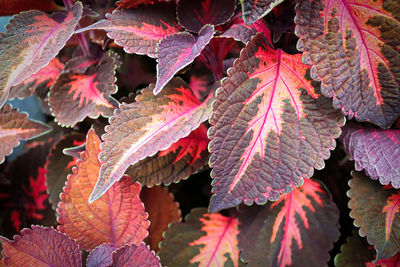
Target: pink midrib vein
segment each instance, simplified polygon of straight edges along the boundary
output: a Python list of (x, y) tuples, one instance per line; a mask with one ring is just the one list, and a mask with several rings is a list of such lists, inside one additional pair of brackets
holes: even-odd
[(390, 237), (390, 234), (393, 221), (393, 217), (396, 212), (395, 213), (395, 209), (399, 207), (400, 203), (400, 197), (398, 197), (396, 201), (390, 209), (390, 210), (387, 214), (386, 218), (387, 222), (386, 227), (386, 231), (385, 240), (388, 241)]

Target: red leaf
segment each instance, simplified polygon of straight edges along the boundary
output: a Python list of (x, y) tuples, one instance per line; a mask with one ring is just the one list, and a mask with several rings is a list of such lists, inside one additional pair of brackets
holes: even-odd
[(119, 246), (126, 244), (140, 244), (147, 235), (147, 229), (149, 225), (143, 204), (139, 199), (139, 195), (141, 187), (138, 183), (132, 184), (130, 177), (124, 177), (119, 183), (115, 183), (111, 189), (96, 203), (89, 204), (87, 201), (99, 174), (101, 164), (98, 160), (98, 155), (100, 151), (100, 140), (92, 128), (88, 133), (86, 143), (86, 151), (81, 153), (82, 160), (77, 161), (77, 167), (73, 169), (73, 174), (69, 175), (64, 191), (61, 195), (61, 201), (58, 206), (57, 212), (59, 215), (58, 219), (59, 224), (58, 229), (77, 241), (82, 249), (89, 251), (104, 243), (109, 243)]
[(38, 170), (38, 174), (36, 180), (32, 177), (29, 177), (29, 189), (23, 186), (23, 188), (27, 195), (33, 199), (32, 203), (30, 202), (25, 204), (25, 208), (27, 211), (27, 216), (38, 220), (43, 219), (43, 215), (37, 212), (37, 210), (45, 210), (46, 206), (44, 205), (44, 201), (48, 199), (46, 181), (46, 177), (45, 175), (47, 171), (45, 168), (39, 167)]
[(120, 8), (135, 8), (140, 5), (152, 4), (157, 1), (160, 2), (164, 0), (121, 0), (117, 2), (116, 1), (116, 5)]
[(388, 127), (395, 121), (400, 114), (400, 72), (398, 71), (400, 52), (397, 32), (400, 27), (400, 23), (395, 4), (387, 4), (383, 1), (370, 0), (366, 1), (359, 1), (337, 0), (333, 1), (323, 0), (309, 0), (298, 2), (296, 20), (296, 31), (300, 39), (297, 46), (303, 52), (303, 61), (313, 65), (312, 77), (321, 81), (321, 91), (325, 96), (333, 98), (333, 104), (335, 108), (340, 109), (350, 118), (354, 117), (359, 121), (368, 121), (383, 127)]
[(209, 117), (211, 110), (212, 94), (202, 103), (197, 100), (184, 81), (180, 79), (173, 79), (168, 83), (160, 95), (154, 96), (152, 92), (154, 85), (152, 84), (147, 88), (142, 90), (142, 94), (136, 97), (136, 102), (129, 104), (121, 104), (119, 109), (114, 113), (116, 114), (109, 119), (110, 125), (105, 128), (106, 133), (103, 137), (102, 151), (99, 158), (103, 164), (101, 168), (100, 175), (93, 192), (90, 197), (90, 202), (92, 202), (104, 194), (114, 183), (120, 179), (130, 165), (169, 147), (179, 139), (186, 136), (193, 130)]
[(263, 17), (267, 14), (276, 6), (283, 2), (285, 0), (240, 0), (242, 6), (243, 18), (246, 25), (250, 25), (257, 21), (259, 19)]
[(21, 13), (13, 17), (10, 22), (6, 27), (6, 33), (0, 34), (0, 69), (5, 70), (0, 73), (0, 106), (2, 106), (7, 98), (11, 87), (18, 84), (28, 78), (47, 65), (58, 53), (62, 49), (66, 42), (72, 35), (82, 13), (82, 4), (76, 3), (61, 23), (55, 20), (50, 16), (43, 12), (33, 10)]
[(157, 81), (154, 90), (154, 94), (158, 94), (163, 88), (173, 77), (177, 72), (191, 63), (201, 52), (210, 41), (214, 34), (214, 27), (211, 25), (205, 25), (199, 32), (198, 36), (196, 37), (187, 32), (178, 33), (165, 37), (158, 45), (157, 56), (158, 60), (157, 69)]
[(44, 134), (48, 132), (51, 128), (44, 124), (40, 122), (29, 120), (26, 113), (19, 113), (17, 109), (13, 109), (9, 104), (3, 106), (0, 110), (0, 163), (4, 162), (5, 156), (6, 156), (11, 154), (14, 147), (15, 147), (19, 144), (20, 140), (25, 140), (33, 138)]
[(391, 183), (393, 187), (400, 188), (400, 157), (398, 157), (400, 150), (400, 130), (385, 130), (369, 128), (353, 123), (347, 123), (343, 129), (343, 133), (341, 137), (345, 151), (350, 155), (350, 159), (355, 161), (355, 169), (358, 171), (365, 169), (366, 174), (374, 180), (379, 179), (380, 183), (384, 185)]
[(207, 24), (218, 26), (223, 24), (229, 21), (234, 14), (235, 6), (235, 0), (200, 0), (196, 1), (190, 0), (179, 0), (177, 8), (177, 15), (179, 23), (190, 32), (198, 33), (203, 26)]
[(388, 259), (382, 259), (378, 261), (367, 262), (366, 265), (366, 267), (376, 267), (374, 266), (381, 267), (398, 267), (400, 264), (400, 254), (398, 253), (392, 257)]
[(159, 3), (160, 4), (149, 6), (143, 6), (133, 9), (117, 9), (111, 14), (106, 14), (106, 19), (100, 21), (83, 29), (78, 30), (76, 33), (94, 29), (102, 29), (107, 31), (107, 36), (112, 39), (117, 44), (124, 47), (124, 50), (128, 53), (132, 53), (144, 55), (155, 58), (156, 54), (157, 43), (165, 37), (175, 33), (179, 32), (180, 28), (176, 21), (175, 10), (175, 4)]
[(52, 228), (37, 226), (32, 226), (32, 230), (26, 228), (21, 231), (21, 236), (14, 236), (14, 240), (9, 240), (0, 236), (2, 243), (5, 255), (2, 262), (7, 266), (14, 266), (18, 267), (23, 266), (33, 266), (37, 267), (56, 266), (82, 267), (81, 257), (81, 253), (76, 242), (68, 237), (68, 236), (57, 231)]
[(49, 64), (41, 69), (36, 73), (31, 76), (27, 79), (17, 85), (12, 87), (8, 99), (16, 98), (23, 98), (28, 97), (34, 94), (37, 94), (42, 96), (47, 95), (48, 90), (63, 69), (63, 65), (57, 58), (53, 58)]
[(319, 95), (317, 90), (307, 78), (309, 67), (301, 62), (301, 55), (289, 55), (280, 50), (271, 50), (262, 34), (257, 34), (247, 45), (228, 73), (228, 77), (222, 81), (222, 87), (217, 90), (216, 97), (210, 122), (212, 126), (209, 131), (210, 142), (209, 147), (211, 154), (209, 163), (212, 168), (213, 186), (214, 194), (211, 199), (210, 209), (213, 213), (218, 210), (235, 206), (243, 201), (248, 205), (253, 203), (264, 204), (269, 200), (278, 200), (281, 194), (290, 192), (292, 188), (302, 184), (304, 178), (309, 178), (313, 173), (313, 168), (322, 169), (327, 158), (336, 144), (334, 139), (340, 135), (340, 126), (344, 124), (344, 117), (331, 107), (331, 103)]
[(17, 14), (23, 11), (33, 10), (32, 9), (48, 12), (60, 10), (63, 9), (59, 6), (57, 6), (53, 0), (39, 0), (41, 1), (33, 0), (0, 0), (0, 5), (1, 7), (0, 12), (0, 16), (5, 16)]
[(228, 217), (215, 213), (214, 214), (206, 213), (206, 209), (193, 209), (189, 215), (185, 219), (185, 223), (172, 223), (167, 231), (164, 235), (166, 240), (161, 243), (159, 255), (163, 264), (170, 266), (183, 266), (196, 265), (200, 267), (211, 266), (225, 266), (229, 261), (229, 265), (237, 267), (239, 264), (239, 250), (237, 246), (237, 222), (236, 218)]
[(161, 267), (159, 258), (155, 254), (153, 250), (152, 252), (146, 244), (142, 243), (138, 245), (127, 245), (119, 249), (113, 253), (113, 262), (112, 267), (128, 266), (131, 267)]
[(312, 180), (305, 180), (303, 185), (298, 188), (294, 188), (292, 192), (283, 196), (276, 202), (261, 206), (241, 207), (239, 218), (239, 247), (241, 251), (241, 257), (251, 266), (260, 266), (268, 262), (275, 266), (323, 266), (329, 259), (329, 251), (339, 236), (338, 224), (339, 214), (338, 210), (321, 184)]
[(50, 89), (49, 96), (49, 104), (56, 121), (63, 126), (73, 126), (87, 117), (96, 118), (100, 115), (108, 117), (112, 115), (114, 110), (118, 105), (118, 102), (109, 95), (116, 93), (117, 89), (114, 76), (116, 67), (118, 64), (118, 56), (110, 52), (106, 52), (96, 65), (84, 67), (82, 72), (72, 67), (64, 71), (57, 79)]

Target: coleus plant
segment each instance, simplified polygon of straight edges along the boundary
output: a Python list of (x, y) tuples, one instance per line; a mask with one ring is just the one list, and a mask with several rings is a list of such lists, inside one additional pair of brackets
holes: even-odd
[[(1, 169), (0, 185), (2, 264), (8, 266), (212, 266), (321, 266), (334, 263), (338, 266), (399, 266), (400, 245), (400, 2), (393, 0), (274, 0), (190, 0), (168, 1), (158, 0), (82, 1), (65, 0), (61, 3), (30, 1), (24, 9), (15, 1), (4, 3), (3, 15), (13, 15), (0, 38), (0, 152)], [(47, 123), (34, 121), (6, 101), (15, 98), (25, 98), (33, 95), (38, 98), (44, 113), (49, 114)], [(8, 156), (21, 140), (27, 140), (23, 154), (13, 161)], [(193, 200), (199, 195), (210, 199), (208, 209)], [(185, 186), (192, 181), (196, 182), (185, 196)], [(183, 208), (184, 221), (175, 195)]]

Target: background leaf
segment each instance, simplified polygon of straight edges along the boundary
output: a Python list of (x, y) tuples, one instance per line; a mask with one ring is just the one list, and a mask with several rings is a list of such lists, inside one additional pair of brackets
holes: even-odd
[(43, 0), (39, 1), (33, 0), (0, 0), (0, 6), (2, 7), (0, 10), (0, 16), (4, 16), (17, 14), (23, 11), (27, 11), (33, 9), (47, 12), (56, 11), (61, 9), (61, 7), (56, 4), (53, 0)]
[(242, 7), (243, 19), (246, 25), (250, 25), (267, 14), (276, 6), (284, 1), (285, 0), (240, 0)]

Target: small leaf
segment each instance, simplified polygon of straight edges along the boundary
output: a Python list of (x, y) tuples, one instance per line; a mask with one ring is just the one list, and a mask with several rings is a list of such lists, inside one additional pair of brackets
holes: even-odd
[(77, 167), (73, 169), (73, 174), (69, 175), (64, 191), (61, 195), (61, 201), (58, 206), (57, 212), (59, 216), (57, 220), (60, 224), (58, 229), (77, 241), (82, 249), (89, 251), (104, 243), (110, 243), (119, 247), (125, 244), (140, 244), (147, 235), (147, 229), (149, 225), (143, 204), (139, 199), (139, 195), (141, 187), (139, 183), (132, 184), (131, 178), (125, 177), (119, 182), (114, 184), (112, 188), (96, 203), (89, 204), (87, 201), (98, 176), (101, 164), (98, 160), (98, 155), (100, 151), (100, 140), (92, 128), (87, 134), (86, 145), (86, 151), (81, 153), (82, 160), (77, 160)]
[(100, 115), (107, 116), (111, 116), (119, 103), (109, 95), (116, 93), (117, 89), (115, 82), (115, 70), (118, 63), (117, 55), (107, 51), (96, 65), (91, 66), (83, 73), (74, 69), (68, 69), (61, 74), (50, 89), (49, 96), (49, 104), (56, 121), (63, 126), (73, 126), (87, 117), (96, 118)]
[(400, 115), (400, 74), (399, 70), (400, 52), (398, 48), (400, 44), (398, 36), (400, 29), (399, 5), (397, 1), (392, 2), (371, 0), (359, 2), (344, 0), (339, 1), (317, 0), (300, 1), (296, 8), (296, 32), (300, 39), (297, 45), (298, 50), (303, 51), (303, 61), (313, 65), (312, 77), (322, 82), (321, 87), (322, 94), (333, 99), (333, 106), (341, 110), (350, 118), (354, 117), (359, 121), (367, 121), (386, 128), (390, 126)]
[(38, 94), (39, 96), (43, 96), (47, 95), (48, 90), (63, 69), (63, 65), (57, 57), (51, 60), (49, 64), (41, 69), (36, 73), (31, 76), (27, 79), (17, 85), (12, 87), (8, 99), (16, 98), (23, 98), (31, 96), (34, 94)]
[(179, 0), (177, 8), (177, 15), (179, 23), (190, 32), (198, 33), (203, 26), (207, 24), (218, 26), (223, 24), (229, 21), (234, 14), (235, 6), (235, 0), (200, 0), (196, 1), (190, 0)]
[(354, 219), (354, 225), (360, 227), (359, 234), (363, 237), (367, 236), (368, 243), (374, 246), (377, 252), (377, 260), (391, 258), (396, 252), (400, 251), (400, 215), (399, 211), (400, 205), (400, 192), (389, 186), (382, 186), (378, 183), (369, 179), (368, 177), (361, 173), (352, 171), (353, 178), (349, 182), (350, 189), (347, 193), (350, 199), (348, 205), (351, 210), (350, 215)]
[(46, 12), (61, 10), (62, 8), (56, 4), (53, 0), (39, 0), (41, 1), (33, 0), (0, 0), (0, 5), (1, 7), (0, 12), (0, 16), (7, 16), (17, 14), (23, 11), (26, 11), (34, 9)]
[(200, 267), (211, 266), (233, 266), (237, 267), (239, 264), (239, 250), (237, 246), (237, 220), (233, 217), (226, 217), (217, 213), (212, 214), (206, 213), (206, 209), (201, 209), (197, 208), (192, 210), (190, 214), (185, 219), (185, 223), (172, 223), (167, 232), (164, 233), (165, 241), (161, 242), (159, 256), (163, 264), (170, 266), (184, 266), (195, 265)]
[(188, 136), (178, 140), (167, 149), (159, 152), (155, 155), (144, 159), (129, 167), (126, 172), (130, 177), (134, 177), (141, 185), (149, 187), (163, 183), (164, 185), (168, 185), (174, 182), (178, 182), (189, 177), (203, 167), (207, 165), (208, 157), (208, 152), (207, 148), (209, 141), (207, 135), (207, 127), (202, 123), (199, 128), (191, 132)]
[(152, 251), (143, 243), (137, 245), (127, 245), (119, 249), (113, 253), (113, 262), (112, 267), (128, 266), (131, 267), (161, 267), (159, 258), (155, 255), (154, 251)]
[(250, 25), (266, 15), (267, 14), (276, 6), (283, 2), (285, 0), (240, 0), (242, 7), (243, 19), (246, 25)]
[(214, 34), (214, 27), (211, 25), (205, 25), (199, 32), (198, 36), (196, 37), (187, 32), (176, 33), (161, 40), (158, 45), (157, 56), (158, 60), (157, 69), (157, 81), (154, 90), (154, 95), (158, 94), (177, 72), (191, 63), (196, 57), (200, 55), (205, 46), (210, 42)]
[(123, 47), (127, 53), (133, 53), (143, 55), (147, 55), (155, 59), (157, 52), (156, 53), (157, 43), (165, 37), (175, 33), (179, 32), (180, 28), (176, 21), (175, 8), (175, 4), (160, 3), (156, 5), (144, 6), (132, 9), (117, 9), (111, 14), (106, 14), (106, 19), (100, 21), (83, 29), (78, 30), (76, 34), (87, 30), (100, 29), (106, 30), (109, 38), (114, 39), (115, 43)]
[(181, 221), (181, 212), (179, 208), (179, 203), (174, 201), (174, 198), (172, 194), (168, 192), (168, 188), (164, 187), (157, 186), (152, 188), (143, 188), (140, 197), (144, 204), (146, 212), (149, 214), (149, 218), (148, 218), (151, 223), (149, 229), (149, 235), (145, 241), (149, 244), (151, 249), (157, 252), (159, 249), (159, 244), (163, 239), (162, 233), (168, 229), (168, 225), (173, 222), (177, 222)]
[(375, 180), (379, 179), (379, 182), (384, 185), (391, 183), (394, 188), (400, 188), (400, 130), (385, 130), (369, 128), (353, 123), (347, 123), (343, 129), (343, 133), (341, 137), (345, 150), (349, 155), (351, 160), (355, 160), (355, 168), (358, 172), (364, 169), (366, 173), (371, 179)]
[(63, 148), (69, 147), (83, 143), (85, 139), (85, 135), (78, 133), (72, 133), (67, 135), (61, 140), (57, 142), (51, 150), (47, 158), (47, 162), (45, 167), (47, 171), (46, 176), (46, 183), (48, 188), (49, 200), (54, 210), (57, 206), (60, 200), (60, 195), (67, 180), (67, 175), (72, 173), (72, 168), (75, 164), (75, 159), (69, 156), (63, 154)]
[(7, 266), (16, 266), (14, 267), (27, 266), (43, 267), (52, 266), (63, 266), (82, 267), (81, 254), (79, 247), (75, 241), (71, 239), (66, 235), (59, 232), (51, 228), (39, 226), (32, 226), (32, 229), (25, 228), (21, 232), (21, 236), (14, 236), (14, 240), (9, 240), (0, 236), (2, 243), (5, 255), (2, 262)]
[(47, 65), (58, 53), (62, 49), (66, 42), (72, 35), (82, 13), (82, 3), (76, 3), (61, 23), (55, 20), (50, 16), (43, 12), (35, 10), (20, 13), (12, 18), (6, 28), (6, 33), (0, 34), (0, 106), (2, 106), (7, 98), (11, 87), (18, 84), (28, 78)]
[(309, 67), (301, 62), (301, 54), (290, 55), (280, 50), (271, 50), (262, 34), (257, 34), (247, 45), (228, 72), (228, 77), (222, 81), (222, 86), (217, 91), (210, 122), (212, 126), (208, 132), (210, 140), (209, 149), (211, 154), (209, 164), (213, 169), (211, 173), (214, 194), (211, 199), (210, 209), (212, 212), (235, 206), (244, 201), (248, 206), (254, 202), (260, 205), (264, 204), (269, 200), (275, 201), (283, 194), (302, 184), (304, 179), (312, 176), (314, 168), (323, 169), (325, 159), (329, 158), (331, 149), (335, 147), (335, 140), (340, 134), (340, 128), (344, 123), (344, 118), (339, 111), (333, 109), (330, 102), (318, 94), (318, 89), (309, 79)]
[(6, 156), (11, 154), (14, 147), (15, 147), (19, 144), (20, 140), (25, 140), (33, 138), (44, 134), (51, 130), (48, 126), (40, 122), (33, 121), (28, 119), (28, 115), (25, 113), (19, 113), (17, 109), (13, 109), (9, 104), (3, 106), (0, 110), (0, 163), (4, 162), (5, 156)]
[(119, 109), (114, 113), (116, 114), (109, 119), (110, 125), (105, 128), (106, 133), (103, 137), (102, 150), (99, 157), (100, 161), (103, 162), (98, 180), (89, 201), (92, 202), (101, 196), (117, 181), (121, 178), (129, 166), (138, 162), (146, 157), (151, 156), (161, 150), (165, 150), (178, 140), (188, 135), (209, 117), (211, 111), (212, 93), (203, 103), (199, 102), (190, 90), (187, 84), (181, 79), (177, 78), (170, 81), (160, 95), (154, 96), (152, 92), (154, 84), (143, 90), (141, 95), (136, 96), (136, 102), (129, 104), (121, 104)]
[(111, 266), (113, 261), (112, 258), (112, 254), (117, 248), (115, 245), (111, 244), (104, 244), (97, 247), (88, 255), (87, 262), (87, 267), (106, 267)]
[(339, 211), (331, 199), (329, 193), (325, 191), (323, 185), (313, 180), (305, 180), (303, 185), (298, 188), (294, 188), (292, 192), (283, 196), (276, 202), (261, 206), (241, 207), (239, 217), (239, 246), (241, 253), (241, 257), (247, 262), (249, 266), (262, 266), (267, 262), (274, 266), (315, 266), (317, 267), (326, 265), (330, 257), (328, 252), (333, 248), (333, 244), (339, 237), (338, 221), (339, 217)]

